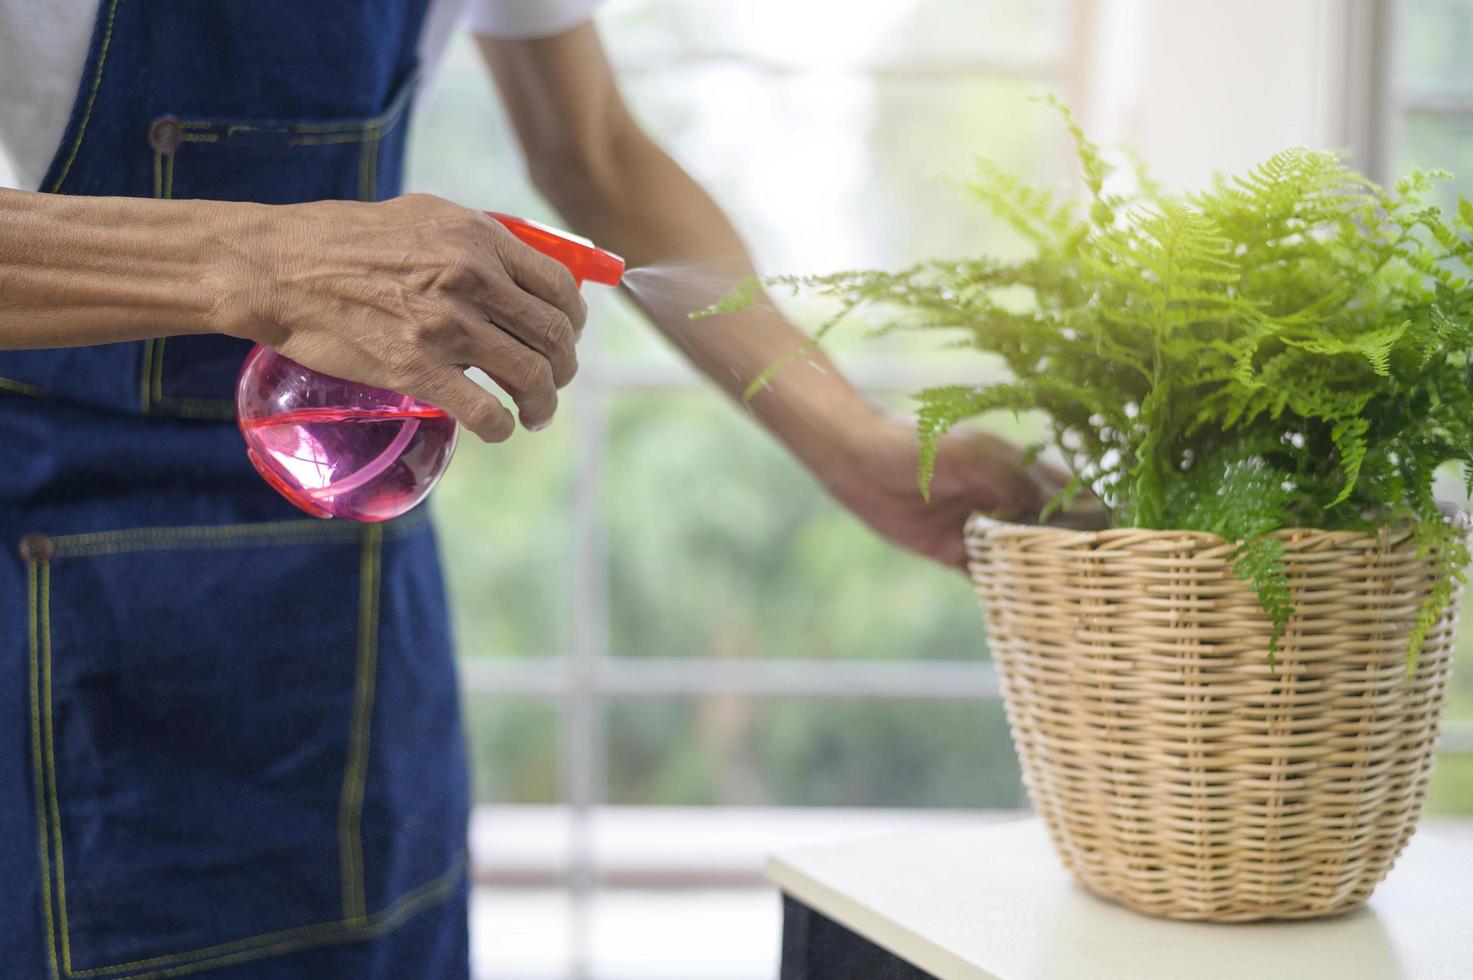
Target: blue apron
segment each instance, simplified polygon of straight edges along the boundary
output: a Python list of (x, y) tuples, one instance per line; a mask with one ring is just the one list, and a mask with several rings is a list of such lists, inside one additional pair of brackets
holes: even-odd
[[(230, 415), (230, 388), (248, 345), (223, 337), (189, 337), (65, 350), (0, 352), (0, 847), (0, 977), (92, 980), (201, 975), (226, 978), (450, 978), (467, 976), (465, 867), (468, 785), (444, 595), (432, 532), (422, 511), (379, 526), (303, 518), (253, 473)], [(54, 193), (288, 203), (327, 198), (379, 200), (398, 192), (423, 0), (104, 0), (70, 124), (41, 190)]]

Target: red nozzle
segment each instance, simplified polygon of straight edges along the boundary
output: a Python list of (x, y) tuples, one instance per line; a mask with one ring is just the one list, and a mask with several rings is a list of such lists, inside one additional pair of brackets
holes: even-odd
[(522, 218), (494, 212), (485, 213), (502, 224), (522, 242), (558, 261), (568, 268), (579, 286), (586, 280), (610, 286), (619, 285), (626, 264), (620, 256), (597, 247), (586, 239)]

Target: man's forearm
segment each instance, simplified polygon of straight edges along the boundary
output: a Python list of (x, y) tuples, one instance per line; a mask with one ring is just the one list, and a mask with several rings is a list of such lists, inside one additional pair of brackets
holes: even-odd
[[(736, 398), (766, 369), (803, 348), (808, 338), (781, 316), (764, 296), (751, 310), (692, 322), (687, 314), (710, 303), (754, 270), (749, 254), (728, 219), (704, 190), (675, 162), (631, 123), (611, 145), (608, 159), (595, 164), (556, 162), (533, 171), (539, 187), (575, 230), (624, 255), (631, 268), (664, 269), (645, 280), (648, 286), (631, 294), (658, 329), (704, 373)], [(855, 441), (861, 439), (878, 413), (817, 349), (788, 364), (749, 404), (753, 414), (828, 484), (841, 479), (856, 454)]]
[[(522, 144), (533, 180), (573, 229), (624, 255), (633, 268), (663, 268), (684, 273), (653, 282), (634, 297), (658, 329), (700, 369), (727, 392), (738, 396), (768, 367), (806, 346), (807, 338), (778, 315), (765, 298), (747, 312), (691, 322), (687, 313), (708, 304), (753, 271), (751, 260), (730, 223), (707, 194), (643, 132), (628, 112), (595, 27), (587, 22), (551, 38), (517, 41), (480, 37), (481, 50)], [(881, 417), (818, 351), (814, 350), (788, 367), (749, 402), (750, 410), (838, 496), (845, 497), (845, 481), (853, 482), (863, 443), (876, 438)]]
[(572, 278), (561, 265), (518, 241), (501, 225), (482, 213), (429, 195), (409, 195), (380, 203), (328, 200), (289, 205), (71, 197), (0, 191), (0, 347), (56, 347), (95, 344), (188, 333), (217, 333), (262, 343), (318, 372), (406, 394), (446, 409), (484, 440), (503, 441), (515, 429), (516, 420), (494, 395), (464, 375), (467, 365), (482, 369), (515, 401), (524, 426), (540, 429), (554, 416), (558, 391), (576, 372), (575, 342), (586, 310)]
[(211, 305), (210, 258), (220, 248), (219, 232), (208, 217), (217, 206), (206, 202), (63, 196), (0, 189), (0, 349), (78, 346), (205, 331)]

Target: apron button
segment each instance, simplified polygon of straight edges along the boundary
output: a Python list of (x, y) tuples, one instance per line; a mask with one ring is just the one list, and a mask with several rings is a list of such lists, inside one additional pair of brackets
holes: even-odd
[(54, 542), (49, 535), (39, 532), (31, 532), (24, 535), (19, 539), (18, 548), (21, 558), (28, 562), (47, 562), (53, 557), (55, 550)]
[(178, 147), (182, 139), (182, 133), (179, 120), (171, 116), (166, 116), (157, 119), (149, 126), (148, 137), (150, 147), (161, 154), (172, 154)]

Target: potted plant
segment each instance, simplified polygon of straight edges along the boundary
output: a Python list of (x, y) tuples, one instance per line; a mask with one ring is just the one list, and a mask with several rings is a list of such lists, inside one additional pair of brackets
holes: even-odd
[[(1363, 902), (1412, 834), (1425, 797), (1449, 669), (1466, 547), (1462, 518), (1443, 513), (1433, 495), (1434, 473), (1456, 462), (1473, 482), (1473, 204), (1448, 217), (1426, 199), (1436, 173), (1415, 173), (1386, 193), (1333, 155), (1294, 148), (1191, 196), (1166, 193), (1140, 170), (1115, 168), (1061, 109), (1081, 161), (1086, 202), (1062, 200), (982, 162), (970, 190), (1032, 245), (1032, 255), (1012, 262), (980, 257), (925, 262), (898, 272), (859, 271), (772, 281), (838, 299), (843, 311), (878, 305), (894, 327), (957, 327), (966, 345), (1000, 356), (1011, 377), (1002, 383), (937, 387), (918, 393), (924, 493), (941, 432), (994, 410), (1041, 410), (1073, 482), (1048, 511), (1087, 491), (1105, 505), (1111, 526), (1098, 532), (1002, 523), (977, 514), (966, 528), (971, 566), (1028, 791), (1063, 861), (1089, 889), (1141, 911), (1178, 918), (1230, 921), (1332, 915)], [(750, 283), (711, 311), (750, 300)]]

